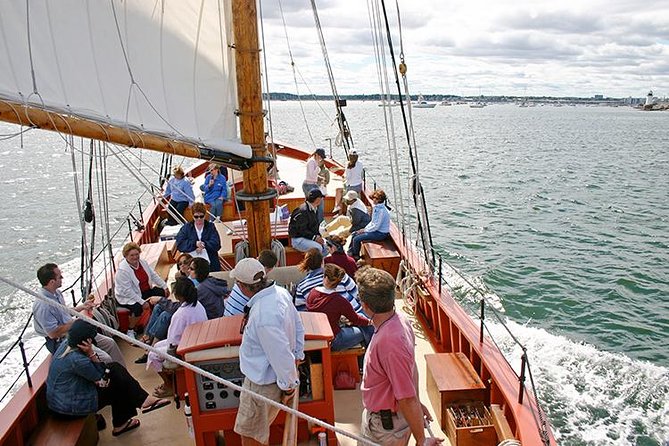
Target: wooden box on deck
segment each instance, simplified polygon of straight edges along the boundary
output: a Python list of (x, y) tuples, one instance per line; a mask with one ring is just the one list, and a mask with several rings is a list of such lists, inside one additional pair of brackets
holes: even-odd
[(441, 353), (425, 355), (426, 365), (427, 392), (438, 421), (443, 430), (446, 425), (446, 408), (452, 403), (460, 401), (486, 401), (487, 389), (473, 368), (468, 358), (462, 353)]
[[(456, 423), (450, 411), (446, 411), (445, 420), (446, 424), (444, 429), (452, 446), (496, 446), (498, 443), (497, 433), (493, 424), (489, 424), (464, 427), (456, 427)], [(464, 404), (468, 406), (475, 405), (480, 406), (479, 412), (483, 413), (483, 402), (473, 402)]]
[(389, 238), (381, 241), (367, 241), (362, 243), (361, 248), (361, 256), (368, 265), (388, 272), (394, 277), (396, 277), (399, 270), (400, 262), (400, 254), (396, 248), (393, 239)]

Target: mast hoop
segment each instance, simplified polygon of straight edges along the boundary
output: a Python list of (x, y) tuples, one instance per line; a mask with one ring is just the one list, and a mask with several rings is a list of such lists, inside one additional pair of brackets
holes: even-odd
[(258, 193), (250, 193), (242, 191), (235, 192), (235, 197), (238, 201), (245, 202), (251, 202), (268, 201), (273, 199), (278, 196), (277, 190), (273, 188), (268, 188), (266, 191)]

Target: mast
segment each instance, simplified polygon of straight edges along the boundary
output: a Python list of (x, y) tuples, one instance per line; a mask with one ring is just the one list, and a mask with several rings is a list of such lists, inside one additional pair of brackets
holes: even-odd
[[(259, 52), (258, 20), (255, 0), (232, 0), (232, 7), (237, 85), (238, 109), (241, 142), (252, 147), (253, 158), (267, 158), (264, 130)], [(237, 199), (245, 203), (250, 255), (255, 258), (262, 249), (269, 249), (271, 245), (271, 231), (269, 215), (270, 209), (269, 200), (276, 196), (276, 191), (267, 187), (267, 164), (256, 161), (249, 169), (243, 172), (244, 191), (236, 194)]]

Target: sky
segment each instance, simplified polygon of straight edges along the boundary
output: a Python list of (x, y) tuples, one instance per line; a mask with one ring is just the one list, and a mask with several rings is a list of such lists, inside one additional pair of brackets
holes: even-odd
[[(669, 96), (669, 0), (397, 0), (401, 16), (403, 49), (411, 93), (464, 95), (561, 96), (591, 97), (598, 94), (608, 97), (645, 97), (650, 89), (657, 97)], [(295, 63), (300, 93), (327, 94), (330, 90), (309, 0), (262, 0), (266, 55), (271, 70), (268, 75), (270, 91), (295, 93), (296, 89), (289, 50)], [(379, 91), (368, 5), (377, 0), (317, 0), (317, 5), (337, 88), (340, 94), (373, 94)], [(396, 30), (395, 0), (386, 0), (389, 15)], [(400, 50), (400, 36), (395, 32), (392, 40), (397, 55)]]

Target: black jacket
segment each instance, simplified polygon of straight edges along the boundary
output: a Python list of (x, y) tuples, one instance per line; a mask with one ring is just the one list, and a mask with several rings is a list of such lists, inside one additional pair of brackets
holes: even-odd
[(315, 237), (320, 235), (319, 230), (319, 224), (316, 211), (311, 211), (306, 201), (297, 208), (292, 211), (289, 226), (289, 233), (290, 237), (295, 238), (301, 237), (313, 240)]

